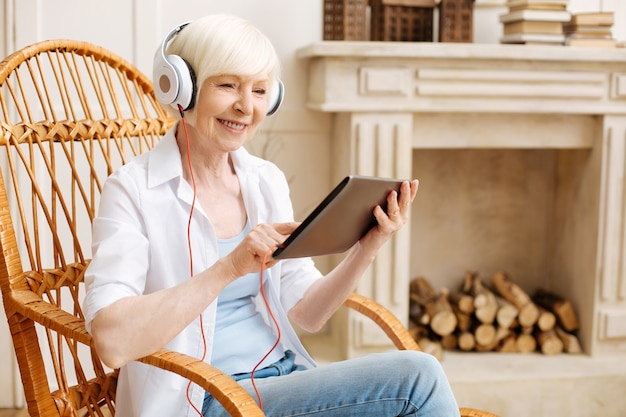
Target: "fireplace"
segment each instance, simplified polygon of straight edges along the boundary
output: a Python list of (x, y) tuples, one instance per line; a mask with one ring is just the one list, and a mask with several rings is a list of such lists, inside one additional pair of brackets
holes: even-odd
[[(334, 181), (349, 173), (420, 179), (421, 183), (410, 224), (387, 245), (357, 290), (379, 301), (405, 320), (408, 316), (408, 282), (413, 276), (424, 275), (438, 287), (457, 288), (466, 270), (474, 270), (487, 280), (497, 271), (504, 271), (528, 293), (541, 286), (571, 300), (581, 321), (580, 341), (586, 355), (593, 357), (626, 355), (626, 191), (624, 184), (626, 153), (626, 50), (588, 49), (548, 46), (362, 42), (319, 42), (298, 50), (298, 56), (309, 63), (309, 109), (333, 114)], [(341, 356), (352, 357), (387, 345), (384, 336), (358, 315), (347, 312), (331, 324), (341, 346)]]

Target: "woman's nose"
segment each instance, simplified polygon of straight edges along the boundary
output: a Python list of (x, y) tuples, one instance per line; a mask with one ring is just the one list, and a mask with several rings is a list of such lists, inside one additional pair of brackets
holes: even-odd
[(252, 92), (241, 92), (238, 98), (235, 103), (235, 110), (243, 114), (249, 114), (253, 111), (253, 107)]

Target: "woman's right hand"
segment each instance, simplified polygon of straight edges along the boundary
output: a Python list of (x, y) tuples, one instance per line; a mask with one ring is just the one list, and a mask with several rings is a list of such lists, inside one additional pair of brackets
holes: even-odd
[(270, 256), (276, 248), (280, 244), (299, 226), (300, 222), (289, 222), (287, 223), (266, 223), (260, 224), (253, 228), (244, 239), (228, 256), (235, 274), (235, 278), (247, 275), (249, 273), (259, 272), (263, 268), (268, 268), (276, 264), (279, 260), (275, 260)]

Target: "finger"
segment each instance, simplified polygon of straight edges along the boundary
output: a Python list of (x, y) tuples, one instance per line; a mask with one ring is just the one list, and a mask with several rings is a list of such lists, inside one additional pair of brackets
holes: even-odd
[(288, 222), (284, 223), (274, 223), (270, 225), (279, 233), (283, 235), (287, 235), (292, 233), (301, 223), (299, 222)]
[(260, 256), (263, 258), (270, 259), (270, 255), (275, 251), (280, 243), (277, 243), (273, 241), (268, 241), (262, 246)]
[(372, 229), (383, 235), (391, 235), (398, 229), (398, 225), (402, 224), (402, 219), (399, 214), (395, 215), (385, 212), (381, 206), (376, 206), (374, 210), (374, 215), (377, 221), (377, 227)]
[(400, 194), (398, 198), (399, 204), (401, 206), (405, 206), (409, 204), (412, 200), (413, 195), (412, 184), (408, 181), (404, 181), (401, 185), (400, 190)]
[(419, 180), (415, 179), (411, 181), (410, 186), (410, 191), (411, 197), (410, 201), (413, 202), (414, 198), (415, 199), (417, 192), (419, 188)]
[(380, 205), (377, 205), (374, 209), (373, 213), (376, 219), (379, 226), (382, 227), (386, 225), (388, 225), (393, 222), (391, 214), (390, 214), (383, 209)]
[(301, 223), (297, 222), (290, 222), (288, 223), (283, 223), (271, 224), (272, 230), (272, 234), (269, 236), (272, 240), (273, 248), (272, 252), (277, 248), (283, 246), (286, 240), (296, 229)]
[(419, 180), (412, 180), (411, 182), (405, 181), (401, 186), (401, 192), (399, 198), (399, 206), (403, 212), (408, 212), (410, 204), (414, 201), (419, 185)]
[[(398, 194), (395, 190), (390, 192), (387, 198), (387, 215), (391, 218), (395, 218), (400, 215), (400, 204), (398, 200)], [(404, 188), (404, 182), (401, 187), (401, 196), (402, 194), (402, 188)]]
[(275, 232), (273, 228), (267, 227), (267, 225), (259, 225), (251, 231), (245, 239), (247, 252), (251, 255), (257, 258), (262, 257), (269, 251), (276, 247), (277, 243), (281, 238), (281, 236)]
[(250, 233), (250, 234), (258, 244), (266, 245), (266, 248), (275, 245), (281, 244), (297, 227), (301, 223), (295, 222), (288, 222), (286, 223), (276, 223), (268, 224), (266, 223), (257, 225)]

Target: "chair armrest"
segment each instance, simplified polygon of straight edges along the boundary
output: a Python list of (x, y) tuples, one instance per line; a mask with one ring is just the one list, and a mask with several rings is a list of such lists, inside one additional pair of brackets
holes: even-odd
[(152, 355), (139, 359), (139, 361), (177, 374), (194, 382), (210, 393), (233, 417), (256, 417), (265, 415), (250, 395), (232, 378), (213, 366), (188, 355), (164, 349), (162, 349)]
[(87, 331), (84, 324), (84, 319), (75, 316), (44, 300), (34, 292), (27, 290), (15, 290), (10, 293), (10, 297), (14, 302), (13, 307), (17, 313), (41, 325), (58, 333), (58, 334), (79, 342), (88, 346), (93, 346), (92, 337)]
[(353, 292), (344, 303), (345, 306), (353, 309), (363, 314), (375, 322), (385, 333), (399, 350), (421, 350), (406, 328), (392, 312), (377, 302), (371, 299)]
[[(399, 350), (421, 350), (419, 346), (396, 316), (386, 308), (377, 302), (371, 299), (361, 295), (354, 293), (344, 302), (344, 306), (351, 308), (363, 314), (374, 321), (385, 333)], [(460, 408), (460, 413), (461, 417), (498, 417), (497, 415), (487, 412), (470, 408)]]
[[(251, 417), (264, 416), (264, 414), (250, 395), (233, 379), (216, 368), (196, 358), (190, 356), (165, 349), (161, 349), (157, 352), (144, 358), (140, 358), (139, 361), (177, 374), (199, 385), (217, 399), (232, 416), (243, 417)], [(88, 346), (94, 347), (93, 339), (86, 329), (82, 318), (78, 318), (54, 305), (43, 300), (36, 293), (26, 290), (18, 290), (11, 293), (12, 305), (16, 312), (33, 321), (66, 337)]]
[(460, 413), (461, 417), (499, 417), (496, 415), (485, 411), (468, 408), (460, 408)]

